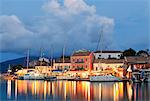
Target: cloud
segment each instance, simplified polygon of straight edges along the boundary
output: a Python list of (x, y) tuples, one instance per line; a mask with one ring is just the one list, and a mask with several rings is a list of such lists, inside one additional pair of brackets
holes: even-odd
[(9, 16), (5, 15), (1, 15), (0, 18), (0, 30), (1, 30), (0, 34), (1, 42), (3, 43), (1, 47), (1, 52), (11, 51), (12, 52), (24, 51), (25, 49), (30, 48), (33, 50), (37, 51), (40, 47), (44, 47), (45, 51), (50, 51), (49, 49), (52, 44), (55, 49), (55, 53), (61, 53), (62, 49), (63, 46), (66, 45), (66, 50), (69, 54), (73, 50), (85, 48), (88, 49), (95, 49), (97, 44), (98, 44), (99, 34), (101, 28), (103, 25), (103, 32), (104, 30), (103, 37), (104, 45), (106, 45), (106, 43), (110, 42), (114, 25), (114, 20), (115, 19), (104, 16), (98, 15), (96, 12), (96, 7), (93, 5), (89, 5), (83, 0), (64, 0), (64, 2), (60, 2), (57, 0), (51, 0), (43, 4), (41, 8), (45, 11), (45, 15), (35, 19), (32, 25), (25, 25), (17, 16), (13, 15)]
[(1, 29), (0, 35), (1, 43), (1, 47), (0, 47), (2, 52), (5, 51), (3, 52), (10, 51), (16, 51), (21, 50), (21, 51), (30, 46), (30, 43), (27, 42), (32, 38), (29, 39), (27, 39), (33, 35), (33, 33), (25, 28), (23, 23), (21, 22), (17, 16), (13, 15), (9, 16), (5, 15), (1, 15), (3, 16), (0, 16), (0, 31)]
[(67, 17), (65, 16), (75, 15), (83, 13), (88, 13), (92, 14), (96, 12), (96, 7), (94, 6), (90, 6), (85, 3), (84, 0), (64, 0), (64, 4), (62, 5), (57, 1), (59, 0), (53, 0), (46, 2), (42, 7), (46, 12), (50, 13), (50, 12), (56, 15), (64, 16)]

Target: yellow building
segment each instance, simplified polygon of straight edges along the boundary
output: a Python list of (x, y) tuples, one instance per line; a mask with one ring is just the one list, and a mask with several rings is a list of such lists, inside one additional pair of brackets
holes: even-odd
[(35, 70), (38, 70), (40, 73), (45, 74), (49, 74), (50, 73), (52, 69), (51, 70), (51, 66), (35, 66)]
[(70, 58), (64, 58), (64, 62), (62, 58), (59, 59), (53, 61), (53, 70), (70, 70), (71, 67)]
[(95, 61), (94, 59), (93, 67), (93, 71), (103, 70), (102, 69), (104, 70), (105, 69), (118, 68), (123, 66), (124, 64), (124, 59), (96, 59)]

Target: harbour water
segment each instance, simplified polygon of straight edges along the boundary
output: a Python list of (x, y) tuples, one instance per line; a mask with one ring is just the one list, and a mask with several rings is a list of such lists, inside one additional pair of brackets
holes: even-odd
[(79, 81), (42, 81), (35, 80), (37, 81), (31, 80), (0, 80), (1, 89), (0, 90), (0, 99), (1, 101), (6, 100), (13, 100), (18, 101), (22, 100), (31, 101), (37, 100), (44, 101), (71, 101), (69, 100), (76, 101), (124, 101), (122, 100), (129, 101), (138, 101), (136, 100), (143, 101), (150, 101), (150, 83), (132, 83), (134, 84), (127, 82), (99, 82)]

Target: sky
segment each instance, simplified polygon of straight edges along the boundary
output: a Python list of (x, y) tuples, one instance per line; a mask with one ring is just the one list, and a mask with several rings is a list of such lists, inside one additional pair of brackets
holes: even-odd
[[(65, 54), (68, 55), (72, 54), (72, 52), (80, 49), (84, 49), (92, 51), (95, 51), (99, 49), (108, 50), (124, 50), (130, 48), (137, 50), (150, 49), (150, 19), (150, 0), (0, 0), (0, 62), (20, 57), (25, 56), (28, 49), (30, 50), (30, 54), (33, 55), (39, 56), (42, 49), (44, 56), (49, 56), (52, 52), (54, 56), (58, 56), (62, 55), (62, 48), (65, 47)], [(99, 44), (99, 39), (101, 40)]]

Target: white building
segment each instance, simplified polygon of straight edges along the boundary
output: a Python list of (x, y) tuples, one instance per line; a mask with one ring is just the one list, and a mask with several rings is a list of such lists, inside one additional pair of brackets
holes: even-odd
[(120, 58), (122, 54), (122, 52), (120, 51), (98, 51), (94, 52), (95, 59), (101, 59), (99, 58), (106, 59), (113, 58), (120, 59)]

